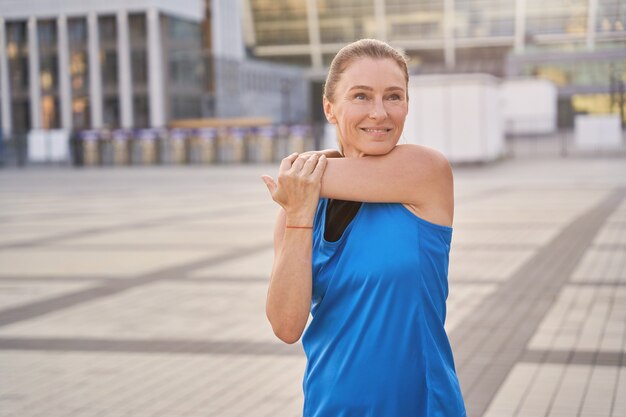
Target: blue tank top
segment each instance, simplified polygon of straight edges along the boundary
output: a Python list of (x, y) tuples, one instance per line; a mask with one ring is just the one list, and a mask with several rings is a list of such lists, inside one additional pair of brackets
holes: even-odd
[(301, 341), (308, 359), (304, 379), (304, 417), (464, 417), (466, 413), (444, 324), (446, 313), (448, 259), (452, 228), (431, 223), (417, 217), (400, 203), (364, 203), (337, 242), (329, 242), (324, 239), (324, 228), (328, 199), (320, 199), (314, 222), (312, 265), (313, 269), (312, 318)]

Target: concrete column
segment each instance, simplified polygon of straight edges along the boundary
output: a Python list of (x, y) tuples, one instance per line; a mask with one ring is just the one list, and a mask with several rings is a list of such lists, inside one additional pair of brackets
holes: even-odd
[(72, 110), (71, 106), (72, 102), (70, 83), (69, 47), (67, 21), (66, 15), (62, 15), (57, 18), (57, 42), (59, 73), (59, 93), (61, 117), (61, 127), (68, 130), (72, 130)]
[(87, 18), (88, 26), (88, 45), (89, 67), (89, 99), (91, 111), (91, 127), (95, 129), (103, 127), (103, 105), (102, 86), (100, 62), (99, 56), (100, 52), (99, 48), (98, 21), (96, 12), (90, 12)]
[(514, 49), (516, 53), (522, 53), (525, 48), (526, 22), (526, 0), (516, 0), (515, 7), (515, 21), (514, 44)]
[(454, 12), (454, 0), (444, 0), (444, 55), (446, 68), (454, 68), (455, 64), (455, 55)]
[(310, 50), (313, 69), (323, 69), (323, 64), (321, 48), (321, 41), (319, 23), (316, 0), (307, 0), (306, 4), (307, 10), (307, 18), (309, 38)]
[(12, 134), (12, 125), (10, 91), (8, 68), (8, 59), (6, 50), (7, 42), (5, 28), (5, 20), (0, 17), (0, 108), (1, 112), (0, 117), (2, 129), (6, 139)]
[(117, 27), (118, 71), (120, 106), (120, 119), (122, 128), (133, 128), (133, 122), (132, 82), (130, 53), (130, 43), (128, 21), (128, 15), (126, 10), (122, 10), (117, 12)]
[(595, 50), (595, 38), (596, 26), (595, 24), (597, 16), (597, 0), (588, 0), (587, 30), (586, 45), (588, 50)]
[(240, 0), (240, 9), (242, 14), (243, 28), (243, 33), (244, 41), (246, 46), (251, 47), (256, 46), (256, 39), (255, 28), (252, 10), (250, 4), (250, 0)]
[(377, 27), (376, 30), (376, 37), (380, 40), (385, 41), (387, 38), (387, 24), (386, 19), (385, 0), (374, 0), (375, 19)]
[(37, 22), (34, 16), (28, 19), (28, 41), (29, 63), (29, 86), (30, 98), (31, 120), (31, 129), (38, 129), (42, 128), (41, 99), (40, 72), (40, 65), (37, 30)]
[(164, 95), (163, 63), (160, 18), (158, 10), (154, 8), (150, 8), (147, 12), (147, 24), (148, 84), (150, 123), (151, 127), (163, 127), (165, 124), (165, 116), (164, 112), (165, 108)]

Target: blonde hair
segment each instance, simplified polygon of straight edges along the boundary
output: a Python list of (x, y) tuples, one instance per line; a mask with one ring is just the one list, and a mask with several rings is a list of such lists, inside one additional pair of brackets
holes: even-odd
[(374, 39), (361, 39), (345, 46), (338, 52), (331, 63), (326, 80), (323, 93), (324, 97), (333, 103), (335, 90), (337, 84), (342, 74), (353, 61), (360, 58), (385, 59), (389, 58), (395, 61), (404, 73), (407, 86), (409, 80), (408, 67), (406, 58), (403, 54), (386, 43), (382, 41)]

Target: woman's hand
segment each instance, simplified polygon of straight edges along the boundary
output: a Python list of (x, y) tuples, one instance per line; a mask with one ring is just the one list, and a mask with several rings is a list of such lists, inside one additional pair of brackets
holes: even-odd
[(309, 153), (305, 155), (299, 155), (295, 153), (283, 159), (280, 165), (278, 177), (276, 182), (269, 176), (263, 174), (262, 178), (268, 188), (273, 200), (283, 207), (289, 221), (295, 223), (299, 226), (311, 226), (319, 198), (321, 186), (321, 180), (326, 164), (326, 156), (315, 153)]

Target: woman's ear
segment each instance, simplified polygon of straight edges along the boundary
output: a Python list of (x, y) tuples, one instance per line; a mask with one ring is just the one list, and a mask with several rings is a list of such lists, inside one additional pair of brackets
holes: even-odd
[(328, 122), (332, 124), (336, 124), (336, 118), (333, 112), (332, 107), (333, 107), (331, 102), (324, 96), (323, 99), (323, 106), (326, 118)]

